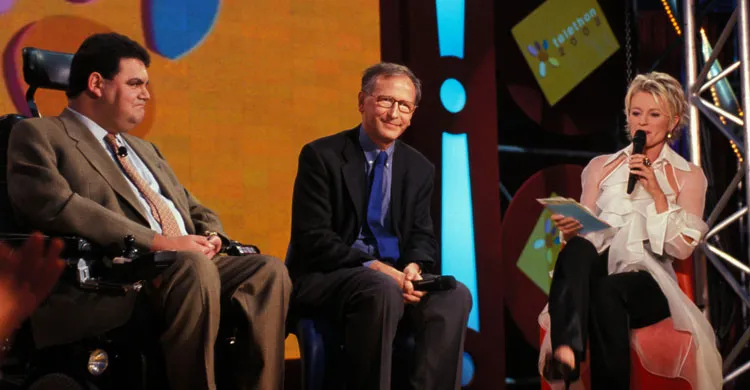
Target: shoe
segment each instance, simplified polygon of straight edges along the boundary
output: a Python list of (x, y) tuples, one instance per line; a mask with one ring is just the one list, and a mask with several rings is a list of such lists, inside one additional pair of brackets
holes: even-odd
[(548, 382), (561, 380), (565, 381), (566, 387), (572, 382), (578, 380), (580, 376), (580, 364), (577, 364), (575, 368), (571, 368), (568, 364), (564, 363), (550, 355), (547, 358), (543, 370), (543, 376)]

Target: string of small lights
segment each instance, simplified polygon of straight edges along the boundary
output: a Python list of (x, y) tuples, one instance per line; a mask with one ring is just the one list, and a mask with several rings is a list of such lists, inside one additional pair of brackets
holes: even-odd
[(678, 36), (681, 36), (682, 33), (679, 25), (677, 21), (667, 0), (661, 0), (661, 1), (669, 19), (675, 30)]
[[(744, 161), (741, 153), (739, 149), (735, 143), (731, 140), (729, 140), (731, 148), (735, 155), (739, 163), (741, 163)], [(718, 97), (715, 86), (712, 86), (710, 89), (713, 100), (715, 106), (720, 107), (720, 103)], [(726, 119), (722, 116), (718, 116), (721, 122), (726, 125)], [(742, 116), (742, 111), (740, 110), (740, 116)]]

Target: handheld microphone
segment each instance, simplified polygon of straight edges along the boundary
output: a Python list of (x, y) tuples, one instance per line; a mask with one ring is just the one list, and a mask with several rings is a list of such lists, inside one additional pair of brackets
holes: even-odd
[(120, 157), (126, 157), (128, 154), (127, 148), (123, 146), (119, 146), (117, 150), (117, 155)]
[[(642, 154), (645, 147), (646, 139), (646, 135), (645, 131), (641, 130), (637, 130), (633, 138), (633, 147), (632, 154)], [(637, 174), (630, 173), (629, 180), (628, 178), (627, 194), (631, 194), (639, 178)]]
[(456, 287), (456, 279), (452, 276), (437, 276), (432, 278), (412, 281), (415, 290), (420, 291), (424, 291), (428, 292), (435, 291), (443, 291), (453, 289)]

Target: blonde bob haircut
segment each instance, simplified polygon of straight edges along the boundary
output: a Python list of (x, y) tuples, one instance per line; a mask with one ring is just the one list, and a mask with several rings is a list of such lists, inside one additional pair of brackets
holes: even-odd
[[(656, 72), (652, 72), (644, 74), (640, 74), (635, 77), (630, 84), (625, 99), (625, 109), (626, 123), (629, 117), (630, 108), (632, 97), (639, 92), (645, 92), (651, 94), (657, 103), (665, 106), (668, 111), (670, 131), (670, 142), (674, 142), (680, 137), (682, 129), (686, 126), (688, 119), (687, 103), (682, 85), (674, 78), (666, 73)], [(631, 136), (627, 124), (626, 125), (626, 130), (629, 137)], [(675, 118), (678, 118), (677, 123), (675, 123)]]

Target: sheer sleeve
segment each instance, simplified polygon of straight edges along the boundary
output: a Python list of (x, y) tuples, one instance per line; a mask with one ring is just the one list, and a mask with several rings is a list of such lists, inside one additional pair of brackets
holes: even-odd
[(593, 158), (583, 170), (581, 176), (582, 190), (580, 203), (587, 208), (594, 214), (598, 214), (600, 210), (596, 210), (596, 203), (599, 193), (599, 184), (602, 178), (604, 165), (608, 156), (604, 155)]
[[(598, 208), (596, 202), (600, 195), (600, 184), (606, 173), (605, 164), (607, 160), (611, 155), (603, 155), (593, 158), (582, 172), (582, 191), (580, 203), (596, 215), (600, 215), (601, 211)], [(591, 242), (597, 249), (601, 253), (608, 245), (609, 240), (617, 230), (615, 229), (608, 229), (599, 231), (587, 233), (582, 236)], [(617, 166), (616, 162), (609, 166)]]
[(656, 212), (655, 205), (651, 204), (647, 209), (647, 228), (650, 245), (653, 252), (659, 255), (665, 253), (677, 259), (682, 259), (690, 256), (701, 238), (709, 228), (702, 219), (705, 203), (707, 180), (701, 169), (691, 163), (689, 172), (677, 171), (677, 181), (682, 185), (674, 203), (670, 199), (668, 210), (660, 214)]

